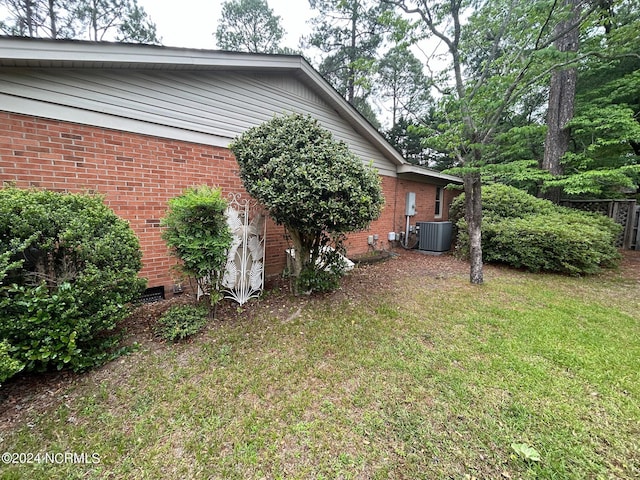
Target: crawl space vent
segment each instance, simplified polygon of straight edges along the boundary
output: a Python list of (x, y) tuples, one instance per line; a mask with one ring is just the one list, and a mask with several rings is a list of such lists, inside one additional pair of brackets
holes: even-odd
[(142, 303), (152, 303), (160, 301), (165, 299), (165, 291), (164, 286), (155, 287), (147, 288), (143, 293), (140, 299)]

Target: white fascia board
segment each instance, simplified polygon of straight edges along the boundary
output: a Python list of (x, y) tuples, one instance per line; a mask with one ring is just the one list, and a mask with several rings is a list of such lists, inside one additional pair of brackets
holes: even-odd
[(300, 57), (291, 55), (278, 55), (256, 54), (145, 45), (74, 41), (62, 41), (0, 37), (0, 66), (45, 66), (49, 64), (59, 66), (89, 67), (177, 69), (181, 68), (234, 69), (300, 69)]
[(452, 183), (456, 183), (463, 184), (463, 179), (456, 176), (450, 175), (409, 164), (404, 164), (397, 167), (396, 172), (398, 175), (405, 174), (409, 174), (418, 175), (434, 179), (445, 181)]

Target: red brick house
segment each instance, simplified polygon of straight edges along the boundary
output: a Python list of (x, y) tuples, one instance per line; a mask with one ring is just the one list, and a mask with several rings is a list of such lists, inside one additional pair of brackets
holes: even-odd
[[(404, 231), (406, 192), (416, 193), (416, 214), (410, 222), (446, 220), (454, 192), (441, 188), (450, 183), (462, 183), (460, 178), (409, 165), (397, 151), (300, 56), (251, 54), (138, 45), (0, 37), (0, 181), (24, 186), (64, 191), (86, 191), (104, 193), (108, 205), (119, 215), (128, 220), (141, 241), (143, 252), (143, 274), (152, 286), (165, 286), (170, 293), (174, 281), (170, 269), (174, 262), (161, 239), (159, 225), (169, 199), (178, 195), (187, 187), (200, 184), (220, 186), (225, 193), (243, 192), (235, 159), (227, 147), (234, 138), (247, 129), (285, 112), (311, 114), (366, 162), (372, 162), (381, 176), (386, 202), (382, 215), (367, 231), (351, 235), (347, 241), (350, 255), (368, 251), (367, 236), (378, 234), (378, 247), (388, 247), (388, 233)], [(285, 263), (286, 242), (283, 228), (270, 223), (267, 228), (266, 273), (279, 273)]]

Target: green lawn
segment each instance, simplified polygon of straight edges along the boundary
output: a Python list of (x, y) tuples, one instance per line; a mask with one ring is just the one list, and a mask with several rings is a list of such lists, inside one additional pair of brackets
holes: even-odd
[[(99, 454), (99, 464), (0, 465), (3, 478), (56, 479), (79, 478), (150, 479), (165, 478), (276, 479), (280, 478), (437, 479), (595, 479), (640, 478), (640, 285), (615, 273), (586, 279), (489, 269), (485, 286), (469, 286), (466, 275), (412, 277), (398, 283), (407, 287), (372, 291), (366, 298), (339, 295), (286, 301), (280, 309), (266, 299), (254, 306), (254, 318), (213, 325), (188, 344), (153, 345), (87, 375), (67, 390), (59, 403), (13, 432), (4, 433), (0, 450), (10, 452), (67, 452)], [(539, 463), (517, 455), (511, 444), (527, 444), (541, 454)]]

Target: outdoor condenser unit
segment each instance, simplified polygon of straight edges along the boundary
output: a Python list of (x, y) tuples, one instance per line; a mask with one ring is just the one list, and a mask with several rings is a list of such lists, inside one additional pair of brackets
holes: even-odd
[(451, 248), (452, 234), (452, 222), (445, 221), (447, 222), (416, 222), (419, 229), (419, 242), (418, 246), (419, 250), (437, 252), (443, 252), (447, 251)]

